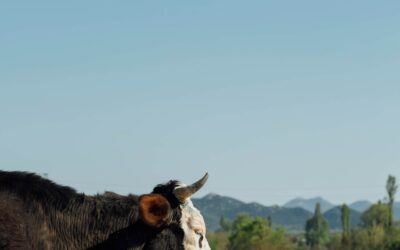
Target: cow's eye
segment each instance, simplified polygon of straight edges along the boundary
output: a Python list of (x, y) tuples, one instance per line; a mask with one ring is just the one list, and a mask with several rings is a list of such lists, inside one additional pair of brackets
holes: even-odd
[(204, 238), (203, 234), (201, 232), (197, 231), (194, 232), (198, 235), (199, 235), (199, 247), (202, 248), (202, 242)]

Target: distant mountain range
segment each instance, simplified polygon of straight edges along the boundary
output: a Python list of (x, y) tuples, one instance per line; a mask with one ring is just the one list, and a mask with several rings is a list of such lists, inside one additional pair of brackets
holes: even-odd
[(361, 213), (368, 209), (372, 204), (370, 201), (364, 200), (360, 200), (362, 201), (357, 201), (350, 204), (349, 207)]
[(296, 198), (292, 200), (289, 201), (283, 205), (283, 207), (288, 208), (292, 208), (299, 207), (304, 209), (312, 213), (314, 212), (316, 203), (319, 203), (321, 207), (321, 212), (323, 213), (335, 207), (333, 204), (325, 200), (321, 197), (315, 197), (317, 198), (306, 199), (300, 198)]
[[(323, 213), (339, 205), (335, 205), (321, 197), (317, 197), (315, 198), (308, 199), (300, 198), (296, 198), (292, 200), (289, 201), (282, 206), (284, 207), (291, 208), (296, 207), (300, 207), (308, 211), (313, 213), (315, 209), (315, 205), (320, 202), (321, 210)], [(349, 207), (350, 208), (361, 213), (367, 209), (373, 204), (369, 201), (364, 200), (360, 201), (357, 201), (352, 203), (348, 205)]]
[[(273, 224), (277, 226), (282, 226), (291, 231), (303, 231), (307, 219), (311, 217), (314, 211), (316, 202), (320, 203), (323, 216), (327, 219), (332, 230), (341, 230), (341, 218), (340, 205), (335, 205), (327, 201), (320, 197), (309, 199), (297, 198), (290, 201), (281, 206), (265, 206), (258, 203), (246, 203), (236, 199), (216, 194), (209, 194), (201, 198), (196, 198), (192, 199), (193, 203), (202, 213), (206, 222), (208, 230), (215, 231), (221, 228), (219, 224), (221, 217), (232, 220), (240, 213), (245, 213), (254, 216), (266, 217), (271, 216)], [(357, 227), (360, 223), (360, 216), (372, 203), (368, 201), (357, 201), (349, 205), (350, 211), (350, 221), (351, 227)], [(395, 218), (400, 218), (400, 202), (396, 202), (395, 207)]]
[(270, 215), (272, 219), (273, 223), (284, 226), (290, 230), (302, 230), (307, 219), (311, 217), (312, 214), (302, 208), (287, 208), (276, 206), (269, 207), (256, 203), (245, 203), (233, 198), (222, 196), (215, 194), (209, 194), (202, 198), (198, 199), (192, 199), (194, 204), (201, 212), (205, 219), (208, 230), (214, 231), (220, 228), (219, 224), (221, 217), (232, 220), (240, 213), (246, 213), (252, 216), (258, 216), (266, 218)]

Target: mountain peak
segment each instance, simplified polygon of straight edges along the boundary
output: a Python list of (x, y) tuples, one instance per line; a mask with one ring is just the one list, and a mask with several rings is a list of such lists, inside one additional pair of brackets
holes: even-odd
[(307, 199), (299, 197), (289, 201), (283, 205), (283, 207), (290, 208), (292, 208), (299, 207), (311, 212), (314, 212), (316, 204), (319, 203), (321, 207), (321, 212), (325, 212), (334, 207), (335, 205), (330, 202), (319, 196)]
[(366, 200), (359, 200), (361, 201), (357, 201), (350, 204), (349, 207), (359, 212), (363, 212), (369, 208), (372, 204), (370, 201)]
[(201, 199), (212, 199), (220, 197), (221, 196), (215, 193), (211, 193), (213, 192), (207, 194)]

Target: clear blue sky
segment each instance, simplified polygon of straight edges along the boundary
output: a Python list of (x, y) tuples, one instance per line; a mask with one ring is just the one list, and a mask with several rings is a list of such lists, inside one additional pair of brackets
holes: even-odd
[(333, 202), (349, 202), (360, 199), (378, 200), (386, 196), (384, 187), (388, 173), (400, 177), (400, 1), (324, 1), (307, 1), (10, 1), (0, 3), (0, 169), (25, 170), (48, 174), (51, 179), (88, 193), (110, 190), (122, 193), (146, 193), (156, 184), (174, 178), (187, 182), (194, 181), (206, 171), (210, 173), (209, 182), (197, 196), (213, 192), (267, 205), (283, 203), (291, 198), (321, 196)]

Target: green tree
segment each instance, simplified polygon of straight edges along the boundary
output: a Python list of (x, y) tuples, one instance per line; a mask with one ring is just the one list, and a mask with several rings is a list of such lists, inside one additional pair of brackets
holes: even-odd
[(390, 211), (389, 218), (388, 227), (391, 228), (393, 223), (393, 206), (395, 198), (395, 195), (398, 187), (396, 184), (396, 179), (394, 176), (390, 175), (389, 176), (387, 180), (386, 187), (389, 201), (388, 203)]
[(267, 218), (267, 225), (268, 227), (272, 227), (272, 218), (270, 214)]
[(219, 222), (219, 223), (222, 230), (223, 231), (227, 232), (230, 231), (230, 230), (232, 226), (232, 222), (224, 217), (222, 215)]
[(393, 226), (393, 227), (390, 231), (386, 233), (386, 249), (391, 250), (399, 250), (400, 248), (400, 228), (398, 227)]
[(229, 245), (228, 249), (233, 250), (282, 250), (289, 249), (290, 245), (286, 237), (283, 229), (274, 230), (267, 226), (268, 221), (260, 217), (252, 218), (245, 214), (239, 214), (233, 222), (229, 238)]
[(391, 214), (389, 205), (383, 203), (379, 201), (378, 203), (371, 206), (361, 215), (361, 219), (362, 223), (365, 228), (371, 228), (375, 226), (380, 225), (386, 228), (389, 224), (390, 218), (390, 214)]
[(349, 207), (345, 204), (343, 204), (341, 208), (341, 214), (342, 232), (342, 241), (343, 245), (348, 245), (349, 241), (350, 233), (350, 211)]
[[(358, 230), (353, 231), (352, 234), (352, 238), (351, 245), (352, 246), (347, 249), (358, 250), (388, 250), (385, 246), (385, 230), (383, 225), (374, 225), (374, 226), (367, 228), (362, 228)], [(346, 249), (348, 248), (343, 248)]]
[(207, 239), (212, 250), (227, 250), (228, 248), (228, 232), (220, 231), (218, 232), (207, 232)]
[(321, 204), (317, 203), (315, 209), (315, 211), (313, 217), (308, 220), (307, 220), (305, 229), (306, 233), (305, 236), (307, 245), (308, 245), (313, 248), (325, 245), (329, 240), (329, 226), (327, 221), (322, 215), (320, 209), (320, 205)]

